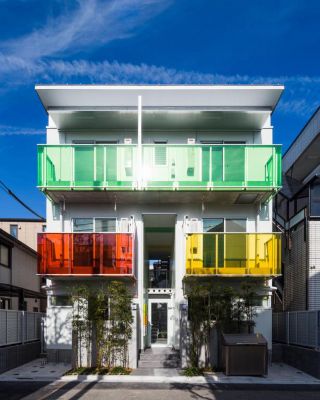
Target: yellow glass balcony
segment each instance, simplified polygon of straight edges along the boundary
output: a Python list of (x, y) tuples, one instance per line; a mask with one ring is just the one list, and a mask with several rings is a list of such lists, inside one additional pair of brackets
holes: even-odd
[(186, 275), (246, 276), (261, 276), (266, 277), (276, 276), (281, 274), (281, 238), (280, 234), (274, 233), (193, 233), (187, 235), (186, 250)]

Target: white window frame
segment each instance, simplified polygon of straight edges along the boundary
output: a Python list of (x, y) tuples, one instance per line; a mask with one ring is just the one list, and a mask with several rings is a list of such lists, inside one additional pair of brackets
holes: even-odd
[[(203, 217), (201, 221), (202, 221), (202, 233), (211, 233), (209, 232), (204, 232), (203, 225), (203, 221), (206, 219), (223, 219), (224, 231), (219, 233), (249, 233), (248, 232), (248, 219), (247, 217), (243, 218), (237, 217), (228, 218), (222, 217)], [(226, 221), (228, 220), (241, 220), (245, 221), (245, 231), (243, 232), (232, 232), (226, 231)], [(218, 233), (219, 232), (216, 232), (214, 233)]]
[[(118, 233), (118, 218), (116, 217), (112, 217), (105, 216), (101, 217), (76, 217), (72, 218), (71, 223), (72, 234), (73, 233)], [(96, 226), (96, 219), (110, 219), (115, 220), (116, 231), (97, 231), (95, 230)], [(88, 219), (93, 220), (93, 230), (91, 231), (84, 231), (80, 232), (74, 231), (74, 221), (77, 219)]]

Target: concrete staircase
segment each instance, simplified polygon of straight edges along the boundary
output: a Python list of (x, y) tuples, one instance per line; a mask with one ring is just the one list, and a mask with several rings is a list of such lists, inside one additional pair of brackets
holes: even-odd
[(168, 347), (153, 347), (146, 350), (140, 354), (140, 359), (138, 363), (138, 370), (147, 369), (157, 369), (161, 368), (165, 369), (176, 368), (180, 368), (180, 364), (181, 365), (179, 352)]

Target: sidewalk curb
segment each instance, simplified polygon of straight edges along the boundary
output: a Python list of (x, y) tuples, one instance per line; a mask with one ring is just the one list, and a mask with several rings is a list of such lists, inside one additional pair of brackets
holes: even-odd
[(269, 378), (241, 377), (230, 377), (220, 378), (216, 376), (206, 376), (193, 377), (177, 376), (173, 377), (155, 376), (120, 376), (90, 375), (76, 375), (74, 376), (64, 376), (60, 378), (42, 377), (19, 378), (3, 377), (0, 376), (0, 382), (47, 382), (51, 384), (72, 383), (70, 382), (89, 383), (93, 382), (102, 383), (109, 383), (112, 385), (142, 385), (146, 386), (165, 385), (171, 385), (179, 387), (192, 386), (206, 386), (215, 387), (221, 389), (245, 389), (249, 390), (259, 389), (276, 390), (320, 390), (320, 380), (315, 379), (308, 382), (301, 380), (293, 382), (292, 380), (275, 380), (265, 381)]

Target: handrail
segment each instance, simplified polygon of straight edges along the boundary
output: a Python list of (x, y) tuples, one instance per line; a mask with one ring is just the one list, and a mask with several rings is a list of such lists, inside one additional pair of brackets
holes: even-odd
[(186, 275), (206, 275), (249, 276), (276, 276), (281, 274), (281, 234), (277, 233), (228, 233), (223, 232), (211, 233), (192, 233), (186, 234)]
[(146, 144), (142, 145), (142, 174), (139, 174), (138, 155), (138, 146), (134, 144), (69, 144), (65, 145), (38, 145), (38, 187), (42, 189), (63, 190), (77, 189), (82, 190), (208, 190), (237, 190), (242, 189), (263, 191), (278, 190), (281, 186), (281, 147), (277, 145), (237, 144)]

